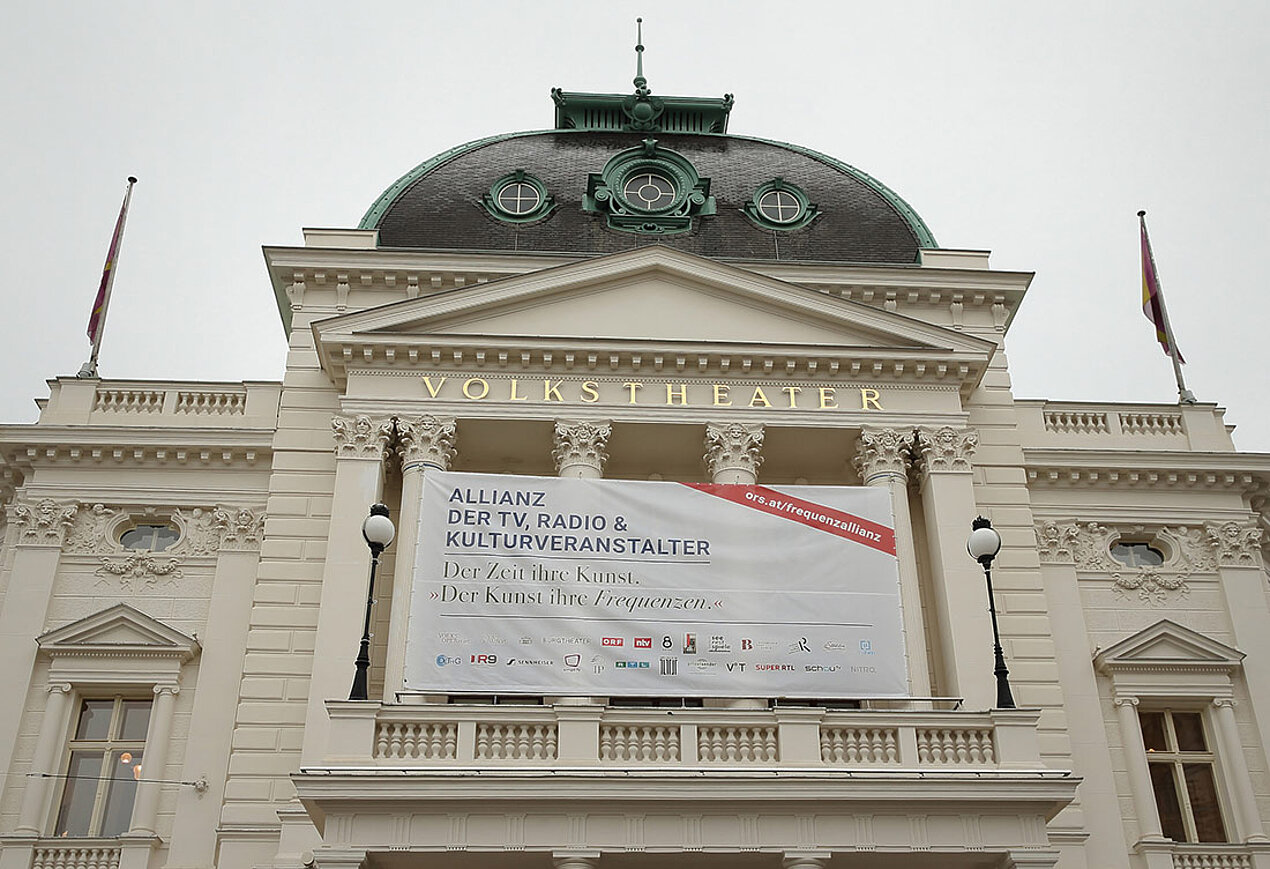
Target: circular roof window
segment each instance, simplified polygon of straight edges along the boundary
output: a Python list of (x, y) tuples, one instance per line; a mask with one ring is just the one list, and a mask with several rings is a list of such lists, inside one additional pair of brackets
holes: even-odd
[(675, 200), (675, 188), (672, 182), (661, 174), (650, 172), (641, 172), (628, 178), (623, 186), (623, 196), (632, 206), (647, 211), (654, 211), (670, 207)]
[(769, 190), (759, 198), (758, 209), (762, 216), (774, 223), (784, 224), (796, 221), (801, 214), (803, 207), (800, 201), (791, 193), (785, 190)]
[(530, 184), (522, 181), (513, 181), (504, 185), (498, 192), (496, 197), (499, 208), (512, 215), (523, 216), (534, 212), (541, 202), (541, 196), (538, 190)]

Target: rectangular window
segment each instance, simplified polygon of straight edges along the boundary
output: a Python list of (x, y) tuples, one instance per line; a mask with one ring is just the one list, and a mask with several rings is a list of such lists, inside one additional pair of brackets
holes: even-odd
[(1219, 843), (1228, 841), (1221, 813), (1214, 772), (1215, 758), (1210, 749), (1202, 715), (1197, 712), (1168, 710), (1152, 711), (1142, 710), (1139, 714), (1150, 774), (1163, 834), (1177, 842)]
[(116, 697), (109, 699), (85, 699), (81, 703), (74, 734), (68, 748), (67, 776), (54, 831), (55, 836), (118, 836), (129, 830), (133, 804), (141, 772), (146, 732), (149, 724), (151, 701)]

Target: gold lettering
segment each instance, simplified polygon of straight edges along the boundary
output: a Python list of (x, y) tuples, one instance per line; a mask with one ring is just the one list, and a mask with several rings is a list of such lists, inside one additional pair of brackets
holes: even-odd
[(593, 403), (599, 400), (599, 395), (596, 382), (588, 380), (582, 383), (581, 388), (582, 392), (581, 401), (589, 403)]
[(819, 387), (820, 405), (820, 409), (835, 409), (839, 406), (836, 403), (834, 387)]
[(527, 396), (519, 396), (517, 393), (518, 380), (513, 378), (510, 382), (510, 390), (509, 401), (527, 400)]
[[(470, 400), (480, 400), (486, 398), (490, 388), (488, 382), (480, 378), (472, 378), (464, 382), (462, 389), (463, 395)], [(471, 395), (470, 388), (473, 383), (480, 384), (481, 388), (481, 392), (476, 395)]]
[(441, 377), (439, 382), (434, 386), (430, 376), (424, 375), (423, 380), (426, 387), (431, 398), (436, 398), (441, 388), (447, 379), (447, 377), (443, 376)]
[(623, 387), (628, 389), (630, 394), (628, 404), (636, 404), (636, 400), (635, 396), (636, 390), (643, 388), (643, 384), (639, 382), (625, 382)]
[(544, 401), (553, 401), (562, 402), (563, 400), (558, 388), (563, 384), (563, 380), (557, 381), (553, 386), (550, 379), (544, 379)]
[(860, 388), (861, 398), (861, 410), (869, 410), (871, 409), (882, 410), (880, 403), (880, 396), (878, 390), (870, 388)]
[(786, 393), (789, 399), (789, 403), (788, 407), (793, 408), (797, 408), (797, 395), (801, 390), (802, 388), (798, 386), (788, 386), (782, 387), (782, 391)]
[(729, 397), (729, 391), (730, 387), (726, 384), (713, 384), (714, 398), (713, 406), (731, 406), (732, 403)]
[(755, 387), (754, 393), (749, 404), (750, 407), (760, 406), (769, 408), (773, 406), (767, 397), (761, 386)]
[(675, 403), (674, 399), (677, 398), (680, 405), (686, 405), (686, 384), (682, 384), (677, 387), (670, 383), (666, 383), (666, 404), (671, 405)]

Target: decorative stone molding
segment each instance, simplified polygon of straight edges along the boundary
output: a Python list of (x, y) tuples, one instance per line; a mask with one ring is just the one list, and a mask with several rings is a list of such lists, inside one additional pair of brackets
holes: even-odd
[(1261, 528), (1253, 522), (1231, 522), (1205, 524), (1205, 534), (1219, 564), (1223, 566), (1261, 566), (1260, 553), (1263, 542), (1263, 533)]
[(81, 505), (66, 537), (65, 551), (70, 554), (117, 556), (127, 552), (118, 544), (120, 534), (130, 526), (139, 522), (152, 521), (176, 524), (180, 530), (180, 540), (166, 552), (165, 556), (213, 557), (221, 550), (243, 550), (258, 549), (263, 535), (264, 510), (238, 506), (196, 507), (187, 509), (155, 507), (136, 508)]
[(58, 546), (62, 545), (80, 506), (74, 502), (60, 502), (47, 498), (36, 502), (18, 502), (11, 505), (8, 514), (10, 523), (18, 529), (17, 543), (51, 546)]
[(181, 557), (164, 557), (148, 551), (135, 551), (119, 557), (102, 556), (101, 565), (95, 572), (101, 579), (98, 584), (106, 584), (114, 580), (127, 592), (135, 593), (149, 591), (161, 585), (169, 584), (182, 577)]
[[(1212, 548), (1201, 529), (1183, 526), (1150, 531), (1143, 526), (1120, 528), (1087, 523), (1045, 521), (1037, 524), (1035, 531), (1040, 561), (1050, 563), (1069, 563), (1082, 572), (1102, 574), (1111, 581), (1117, 596), (1126, 599), (1133, 597), (1150, 605), (1159, 606), (1189, 594), (1188, 581), (1194, 573), (1210, 573), (1216, 570), (1217, 563)], [(1149, 542), (1167, 554), (1163, 565), (1132, 567), (1121, 564), (1109, 555), (1112, 543), (1121, 538)]]
[(967, 472), (972, 470), (972, 459), (978, 445), (978, 433), (972, 429), (959, 429), (948, 426), (935, 428), (921, 427), (916, 431), (915, 450), (922, 473), (927, 474), (935, 472)]
[(708, 422), (706, 429), (704, 462), (712, 478), (730, 470), (739, 470), (755, 477), (763, 459), (760, 452), (764, 439), (764, 431), (762, 425), (744, 425), (740, 423), (717, 424)]
[(912, 461), (912, 454), (916, 432), (903, 432), (888, 428), (865, 427), (861, 431), (858, 451), (854, 461), (862, 482), (867, 484), (870, 479), (882, 476), (894, 476), (907, 479), (907, 473)]
[(607, 422), (567, 421), (556, 421), (554, 431), (555, 444), (552, 454), (558, 473), (562, 476), (568, 475), (568, 469), (580, 466), (593, 470), (596, 476), (601, 476), (608, 457), (606, 448), (611, 432), (611, 424)]
[(348, 457), (371, 458), (382, 460), (386, 455), (388, 445), (394, 434), (393, 421), (389, 419), (376, 420), (366, 415), (359, 415), (352, 417), (332, 416), (332, 431), (335, 443), (335, 452), (338, 457)]
[(455, 458), (456, 424), (454, 418), (441, 418), (429, 415), (423, 415), (410, 420), (397, 419), (396, 424), (398, 443), (397, 451), (404, 464), (424, 464), (447, 470)]
[(265, 515), (263, 510), (254, 510), (244, 507), (236, 509), (219, 507), (212, 513), (212, 519), (219, 535), (221, 549), (232, 551), (251, 551), (259, 549), (263, 538)]

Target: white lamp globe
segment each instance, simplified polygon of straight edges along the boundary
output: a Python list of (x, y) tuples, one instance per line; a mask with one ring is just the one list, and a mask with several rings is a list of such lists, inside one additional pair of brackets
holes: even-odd
[(1002, 541), (998, 532), (993, 528), (988, 520), (982, 517), (978, 517), (973, 524), (973, 529), (967, 541), (967, 550), (971, 557), (978, 561), (995, 558), (1002, 546)]
[(389, 510), (384, 504), (374, 504), (370, 510), (370, 514), (363, 523), (363, 535), (368, 544), (381, 547), (386, 547), (393, 541), (395, 534), (395, 528), (389, 517)]

